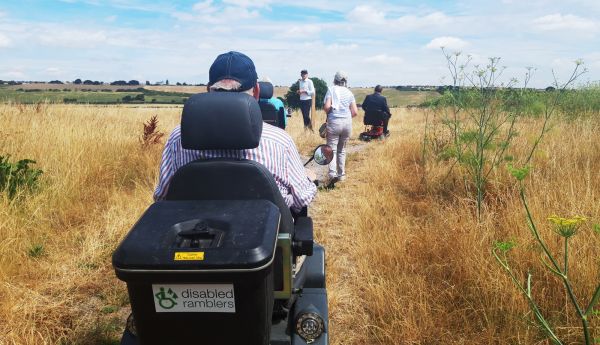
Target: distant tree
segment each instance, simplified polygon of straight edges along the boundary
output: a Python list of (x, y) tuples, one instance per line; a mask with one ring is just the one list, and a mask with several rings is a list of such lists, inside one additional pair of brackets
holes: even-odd
[(73, 81), (73, 84), (77, 84), (78, 85), (82, 83), (82, 80), (78, 78), (79, 79), (77, 79)]
[(87, 85), (93, 85), (94, 82), (91, 80), (86, 80), (82, 82), (84, 83), (82, 84)]
[(150, 81), (146, 80), (145, 83), (145, 85), (149, 86), (150, 85)]
[(139, 81), (135, 80), (131, 80), (126, 84), (131, 85), (140, 85)]
[(165, 81), (165, 85), (169, 85), (169, 80), (168, 79)]
[(54, 81), (50, 81), (49, 84), (64, 84), (62, 81), (58, 80), (52, 80)]
[(127, 85), (127, 82), (123, 80), (116, 80), (118, 81), (114, 81), (109, 84), (111, 85)]
[(101, 85), (104, 83), (99, 81), (95, 81), (94, 80), (93, 85)]
[(129, 102), (130, 102), (134, 99), (129, 95), (126, 95), (126, 96), (122, 98), (122, 101), (126, 103)]
[(187, 83), (185, 82), (182, 83), (183, 86), (187, 86)]
[[(310, 78), (313, 82), (316, 92), (316, 109), (323, 109), (323, 103), (324, 97), (327, 91), (327, 83), (323, 80), (314, 76), (313, 78)], [(294, 109), (298, 109), (300, 107), (299, 96), (297, 93), (299, 85), (297, 81), (290, 86), (288, 91), (285, 96), (285, 104), (290, 107)]]
[(545, 90), (545, 91), (550, 92), (557, 90), (554, 88), (556, 87), (550, 86), (548, 86)]
[(177, 86), (181, 86), (182, 84), (179, 82), (176, 83)]
[(6, 83), (2, 80), (0, 80), (0, 85), (4, 85)]
[(144, 101), (145, 99), (145, 98), (144, 94), (137, 94), (134, 99), (137, 101)]

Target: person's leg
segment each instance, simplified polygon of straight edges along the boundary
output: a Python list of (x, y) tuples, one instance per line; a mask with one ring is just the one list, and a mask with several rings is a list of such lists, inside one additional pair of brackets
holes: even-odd
[(332, 161), (328, 165), (329, 170), (328, 174), (331, 179), (337, 177), (337, 164), (336, 162), (338, 142), (339, 140), (339, 125), (337, 121), (332, 119), (327, 121), (327, 134), (326, 136), (327, 140), (327, 144), (332, 148), (333, 152), (333, 157)]
[(340, 124), (339, 139), (337, 146), (337, 152), (338, 150), (337, 159), (337, 174), (340, 179), (345, 179), (345, 169), (346, 149), (346, 145), (351, 135), (352, 127), (352, 119), (345, 119), (343, 123)]
[(310, 111), (312, 103), (312, 100), (301, 100), (300, 103), (302, 115), (303, 115), (304, 127), (306, 127), (310, 126)]

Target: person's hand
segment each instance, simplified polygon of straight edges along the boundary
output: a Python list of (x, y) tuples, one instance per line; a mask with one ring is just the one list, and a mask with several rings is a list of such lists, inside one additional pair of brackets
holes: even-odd
[(316, 174), (313, 170), (306, 168), (305, 167), (305, 172), (310, 181), (315, 181), (317, 178)]

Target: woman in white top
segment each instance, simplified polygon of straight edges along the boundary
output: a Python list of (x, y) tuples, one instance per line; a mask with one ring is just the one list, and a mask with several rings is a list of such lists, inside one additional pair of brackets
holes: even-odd
[(358, 112), (355, 99), (351, 91), (346, 87), (347, 81), (347, 76), (345, 72), (339, 71), (335, 74), (334, 81), (334, 86), (329, 88), (324, 100), (324, 109), (327, 115), (327, 144), (333, 148), (334, 155), (334, 159), (329, 165), (329, 177), (332, 179), (344, 180), (346, 178), (345, 165), (345, 148), (352, 131), (352, 118), (356, 116)]

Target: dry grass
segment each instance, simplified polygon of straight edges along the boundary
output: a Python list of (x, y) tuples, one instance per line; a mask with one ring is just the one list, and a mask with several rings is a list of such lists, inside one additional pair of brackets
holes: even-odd
[[(577, 324), (559, 282), (542, 269), (528, 233), (512, 180), (499, 170), (482, 224), (474, 223), (474, 206), (454, 175), (442, 182), (447, 167), (442, 164), (430, 167), (424, 184), (420, 142), (423, 114), (419, 111), (396, 110), (390, 126), (393, 135), (385, 142), (373, 142), (348, 157), (348, 180), (332, 191), (321, 192), (310, 212), (316, 221), (317, 238), (328, 248), (328, 286), (331, 315), (331, 339), (333, 344), (523, 344), (545, 343), (531, 321), (526, 303), (493, 260), (489, 250), (494, 240), (513, 238), (520, 244), (512, 255), (514, 264), (522, 272), (532, 269), (536, 296), (549, 317), (559, 328), (558, 333), (572, 343), (579, 342)], [(143, 123), (157, 114), (160, 131), (168, 132), (178, 122), (180, 110), (171, 108), (139, 108), (45, 105), (41, 107), (0, 105), (0, 154), (11, 154), (13, 158), (33, 158), (44, 171), (41, 191), (17, 205), (1, 198), (0, 204), (0, 344), (111, 344), (117, 339), (128, 311), (125, 285), (115, 278), (110, 261), (113, 249), (151, 201), (162, 145), (143, 148), (138, 141)], [(597, 121), (556, 123), (535, 159), (533, 175), (528, 179), (528, 191), (533, 211), (555, 251), (559, 248), (544, 220), (550, 213), (578, 213), (597, 218), (600, 204), (600, 152)], [(573, 240), (571, 273), (578, 286), (576, 294), (586, 301), (599, 279), (597, 258), (600, 239), (587, 228)], [(302, 130), (301, 116), (295, 113), (288, 130), (305, 156), (321, 141), (318, 135)], [(40, 256), (30, 256), (29, 249), (42, 245)], [(524, 134), (540, 124), (534, 121), (520, 131)], [(522, 134), (522, 142), (515, 145), (521, 151), (528, 137)], [(357, 118), (354, 137), (363, 129)]]

